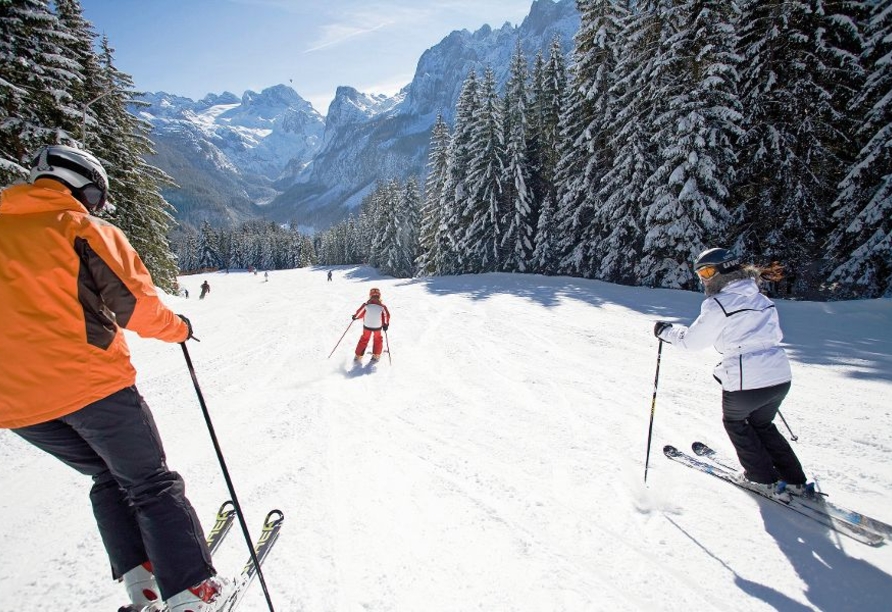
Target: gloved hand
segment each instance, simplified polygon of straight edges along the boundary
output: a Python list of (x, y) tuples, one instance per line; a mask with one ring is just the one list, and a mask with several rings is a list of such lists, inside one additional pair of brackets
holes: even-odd
[(186, 323), (188, 330), (188, 335), (186, 340), (192, 339), (199, 340), (196, 338), (194, 338), (192, 324), (188, 318), (181, 314), (177, 314), (178, 317), (182, 319), (182, 321)]
[(357, 316), (355, 315), (354, 315), (350, 318), (354, 321), (357, 320)]
[(660, 338), (660, 334), (665, 330), (672, 327), (672, 323), (664, 321), (656, 321), (654, 328), (654, 335), (658, 338)]
[(388, 330), (389, 324), (383, 324), (382, 327), (383, 331), (386, 332)]

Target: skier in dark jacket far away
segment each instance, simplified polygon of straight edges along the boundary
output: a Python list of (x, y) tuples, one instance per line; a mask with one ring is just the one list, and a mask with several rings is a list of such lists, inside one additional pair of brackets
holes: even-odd
[(736, 451), (749, 486), (787, 503), (791, 495), (812, 495), (814, 488), (812, 483), (806, 484), (806, 477), (795, 453), (772, 422), (791, 386), (791, 367), (785, 351), (780, 345), (782, 335), (776, 306), (759, 291), (759, 280), (779, 280), (781, 272), (777, 265), (765, 269), (743, 264), (731, 251), (714, 247), (700, 254), (694, 265), (706, 295), (698, 318), (688, 327), (660, 320), (655, 324), (654, 333), (658, 338), (682, 349), (700, 350), (712, 345), (723, 357), (713, 374), (722, 386), (723, 425)]
[(206, 280), (202, 283), (201, 288), (201, 292), (199, 298), (200, 299), (204, 299), (205, 296), (210, 292), (210, 288), (209, 284)]
[(327, 274), (327, 279), (328, 281), (332, 281), (332, 272), (330, 269)]
[(10, 187), (0, 195), (0, 353), (18, 358), (0, 360), (0, 425), (93, 480), (90, 498), (101, 537), (109, 558), (113, 577), (123, 581), (132, 605), (139, 609), (162, 597), (171, 612), (210, 610), (228, 584), (217, 579), (197, 516), (185, 493), (184, 479), (169, 468), (152, 413), (135, 386), (136, 374), (122, 327), (145, 337), (180, 344), (193, 336), (190, 321), (172, 312), (159, 298), (149, 272), (120, 229), (91, 215), (106, 204), (108, 175), (94, 156), (73, 147), (55, 145), (44, 148), (33, 158), (29, 184)]
[(353, 320), (362, 319), (364, 327), (356, 348), (354, 359), (357, 362), (361, 361), (371, 337), (373, 337), (372, 363), (376, 362), (380, 359), (383, 349), (382, 329), (385, 333), (389, 329), (390, 312), (381, 300), (381, 293), (379, 289), (373, 287), (370, 291), (369, 300), (360, 306), (352, 318)]

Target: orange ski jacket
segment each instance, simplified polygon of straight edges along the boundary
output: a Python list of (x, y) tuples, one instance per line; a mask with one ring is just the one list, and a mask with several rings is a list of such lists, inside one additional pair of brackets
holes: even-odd
[(32, 185), (17, 185), (0, 192), (0, 428), (17, 428), (59, 418), (135, 383), (136, 374), (121, 327), (145, 337), (180, 343), (188, 338), (188, 326), (160, 300), (148, 271), (120, 229), (89, 214), (64, 185), (52, 179), (39, 179)]

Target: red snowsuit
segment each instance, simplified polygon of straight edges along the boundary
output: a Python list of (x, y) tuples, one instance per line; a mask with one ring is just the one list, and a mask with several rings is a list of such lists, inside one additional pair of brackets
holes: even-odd
[(382, 328), (385, 332), (389, 326), (390, 314), (386, 306), (377, 298), (372, 298), (367, 302), (361, 305), (353, 316), (354, 320), (362, 318), (364, 328), (355, 351), (357, 358), (361, 358), (364, 354), (370, 339), (374, 335), (372, 352), (374, 358), (380, 358), (383, 349)]

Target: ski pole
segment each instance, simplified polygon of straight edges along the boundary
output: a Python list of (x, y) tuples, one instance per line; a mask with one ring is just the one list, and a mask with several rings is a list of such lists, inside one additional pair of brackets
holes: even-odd
[(663, 340), (659, 340), (654, 387), (650, 416), (650, 420), (647, 443), (647, 451), (645, 464), (644, 481), (646, 483), (652, 436), (656, 399), (662, 348), (663, 344)]
[(798, 441), (798, 436), (795, 435), (792, 431), (782, 413), (778, 409), (778, 414), (791, 435), (791, 440), (794, 441)]
[(392, 358), (389, 343), (388, 335), (386, 331), (384, 331), (384, 334), (386, 346), (389, 362), (390, 365), (392, 365)]
[(349, 324), (347, 328), (340, 338), (335, 346), (327, 358), (330, 358), (339, 345), (340, 343), (346, 335), (355, 320), (356, 319), (352, 319), (350, 324)]
[(238, 519), (249, 550), (251, 559), (256, 569), (257, 575), (263, 590), (270, 612), (275, 612), (261, 566), (256, 554), (243, 512), (238, 499), (227, 467), (204, 399), (197, 378), (186, 344), (181, 342), (182, 349), (197, 395), (210, 436)]

